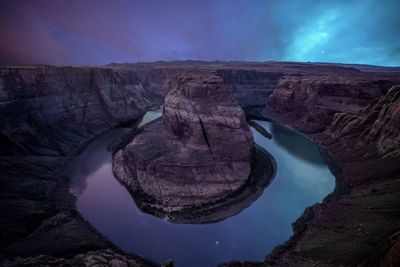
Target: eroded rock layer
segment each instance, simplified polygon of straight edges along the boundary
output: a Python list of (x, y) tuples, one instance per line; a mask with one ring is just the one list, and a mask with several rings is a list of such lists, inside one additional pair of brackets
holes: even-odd
[[(375, 99), (382, 98), (394, 84), (400, 84), (400, 68), (353, 65), (276, 62), (255, 63), (243, 62), (205, 62), (186, 61), (182, 62), (162, 62), (127, 64), (111, 64), (102, 68), (35, 66), (0, 66), (0, 265), (4, 265), (3, 259), (10, 259), (15, 256), (28, 257), (40, 254), (71, 256), (91, 250), (102, 249), (113, 246), (84, 221), (74, 209), (74, 198), (69, 191), (69, 182), (60, 175), (66, 160), (73, 155), (77, 148), (103, 131), (135, 119), (152, 106), (161, 104), (176, 76), (186, 70), (212, 71), (222, 78), (242, 108), (248, 112), (252, 106), (263, 105), (254, 113), (259, 117), (271, 92), (282, 104), (275, 110), (267, 106), (277, 121), (296, 127), (324, 145), (343, 172), (338, 179), (338, 187), (334, 195), (326, 199), (323, 204), (311, 207), (295, 224), (295, 236), (284, 246), (279, 248), (263, 263), (236, 263), (232, 266), (356, 266), (375, 250), (378, 258), (385, 260), (367, 259), (367, 266), (388, 265), (388, 259), (393, 266), (398, 266), (398, 241), (382, 253), (381, 241), (399, 231), (400, 175), (399, 155), (391, 148), (398, 145), (395, 138), (398, 119), (394, 108), (389, 108), (389, 103), (379, 106)], [(360, 111), (360, 119), (367, 123), (363, 130), (352, 128)], [(369, 104), (376, 115), (369, 115), (365, 110)], [(43, 264), (51, 263), (51, 259), (43, 257)], [(342, 182), (352, 187), (342, 188)], [(305, 90), (312, 91), (309, 99)], [(231, 198), (233, 203), (238, 203), (237, 198)], [(209, 221), (219, 218), (212, 215)], [(204, 213), (210, 214), (208, 209), (203, 209)]]
[[(266, 114), (278, 121), (288, 123), (306, 133), (329, 152), (328, 163), (334, 161), (338, 166), (334, 168), (337, 178), (335, 192), (326, 198), (322, 204), (312, 205), (294, 224), (294, 236), (282, 246), (277, 246), (267, 259), (264, 266), (398, 266), (398, 246), (396, 239), (382, 248), (388, 236), (397, 236), (399, 229), (400, 178), (399, 105), (400, 92), (398, 84), (399, 76), (365, 76), (332, 77), (291, 77), (281, 80), (270, 98)], [(342, 78), (340, 85), (331, 82)]]
[(383, 95), (388, 91), (390, 87), (400, 82), (400, 78), (396, 77), (387, 77), (385, 78), (380, 76), (355, 74), (351, 73), (351, 75), (289, 75), (281, 77), (276, 87), (268, 101), (267, 110), (278, 114), (303, 132), (310, 133), (321, 132), (332, 124), (334, 113), (356, 114), (364, 108), (374, 99)]
[(97, 135), (111, 128), (140, 118), (147, 110), (162, 103), (170, 80), (174, 78), (178, 71), (173, 69), (140, 71), (106, 69), (102, 68), (86, 68), (43, 66), (0, 66), (0, 230), (0, 257), (31, 256), (43, 253), (57, 255), (86, 250), (111, 247), (110, 243), (99, 235), (75, 211), (74, 198), (69, 191), (69, 181), (62, 176), (62, 168), (78, 147)]
[(339, 113), (335, 114), (333, 123), (324, 133), (335, 139), (341, 138), (344, 140), (350, 135), (357, 138), (355, 143), (352, 139), (354, 145), (358, 147), (369, 146), (373, 152), (378, 154), (379, 156), (390, 157), (400, 156), (400, 86), (393, 86), (386, 95), (376, 99), (358, 114)]
[(221, 200), (234, 193), (242, 187), (248, 180), (251, 170), (251, 161), (254, 141), (243, 111), (238, 105), (229, 91), (225, 88), (221, 78), (206, 73), (186, 73), (176, 83), (174, 88), (166, 97), (162, 120), (149, 125), (129, 143), (126, 147), (115, 154), (113, 165), (114, 171), (119, 180), (133, 192), (140, 192), (151, 198), (153, 207), (165, 213), (202, 205)]

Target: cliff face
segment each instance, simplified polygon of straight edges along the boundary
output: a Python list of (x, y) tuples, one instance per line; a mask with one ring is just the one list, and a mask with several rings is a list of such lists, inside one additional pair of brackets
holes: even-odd
[(227, 88), (231, 90), (241, 107), (258, 106), (264, 106), (267, 99), (274, 89), (280, 77), (284, 75), (283, 73), (279, 72), (271, 72), (259, 70), (254, 70), (238, 69), (240, 70), (232, 69), (221, 69), (216, 72), (218, 76), (222, 77)]
[(42, 253), (57, 255), (79, 251), (84, 248), (88, 249), (111, 247), (110, 243), (95, 233), (93, 229), (76, 214), (73, 199), (68, 190), (69, 183), (61, 177), (62, 167), (77, 147), (102, 132), (116, 126), (137, 119), (150, 108), (161, 104), (167, 91), (169, 80), (176, 75), (175, 70), (149, 70), (148, 72), (90, 68), (54, 67), (46, 66), (34, 66), (30, 67), (0, 67), (0, 160), (0, 254), (9, 256), (30, 256)]
[(166, 92), (165, 88), (169, 81), (163, 76), (158, 79), (160, 73), (147, 73), (147, 75), (130, 71), (121, 71), (117, 72), (110, 69), (37, 67), (33, 68), (6, 68), (0, 69), (0, 112), (1, 116), (0, 125), (0, 141), (3, 148), (0, 154), (7, 155), (18, 154), (26, 155), (57, 156), (67, 154), (76, 144), (100, 132), (137, 118), (144, 113), (147, 108), (161, 102)]
[[(114, 171), (121, 182), (129, 188), (135, 198), (139, 193), (143, 193), (146, 197), (141, 197), (138, 203), (146, 209), (155, 214), (161, 213), (169, 216), (173, 213), (178, 217), (177, 213), (191, 211), (193, 221), (196, 221), (195, 211), (198, 207), (220, 201), (239, 190), (248, 180), (250, 176), (252, 155), (254, 142), (250, 129), (247, 124), (244, 113), (238, 105), (219, 77), (201, 72), (183, 74), (177, 81), (174, 88), (166, 96), (162, 120), (145, 127), (143, 131), (133, 138), (129, 144), (115, 155), (113, 163)], [(171, 220), (180, 220), (172, 217)]]
[(268, 101), (267, 110), (277, 114), (303, 132), (310, 133), (316, 133), (325, 130), (332, 122), (335, 113), (358, 114), (358, 112), (369, 104), (372, 100), (385, 94), (391, 86), (400, 81), (400, 79), (395, 77), (386, 78), (360, 74), (356, 76), (352, 75), (319, 76), (313, 75), (290, 75), (282, 77), (278, 82), (276, 88)]
[(265, 114), (280, 122), (287, 123), (304, 132), (324, 147), (340, 169), (340, 175), (337, 180), (337, 187), (334, 194), (326, 198), (322, 204), (317, 204), (307, 209), (305, 213), (294, 225), (294, 236), (283, 246), (276, 248), (267, 259), (268, 264), (282, 266), (337, 266), (343, 264), (351, 266), (395, 266), (397, 262), (398, 243), (388, 244), (385, 250), (381, 250), (381, 244), (385, 238), (399, 231), (398, 221), (400, 197), (400, 176), (399, 107), (400, 87), (392, 85), (399, 83), (399, 76), (379, 76), (369, 75), (340, 77), (292, 76), (281, 78), (276, 89), (270, 97)]
[[(278, 82), (283, 82), (282, 77), (286, 75), (294, 75), (297, 77), (304, 75), (312, 76), (311, 75), (325, 76), (334, 74), (343, 76), (356, 75), (360, 75), (360, 71), (356, 69), (348, 67), (347, 68), (335, 65), (313, 64), (283, 63), (275, 62), (274, 63), (258, 64), (231, 64), (227, 64), (222, 67), (214, 66), (216, 70), (216, 74), (222, 78), (227, 88), (231, 90), (233, 94), (242, 108), (250, 108), (256, 106), (264, 108), (269, 97), (277, 86)], [(284, 84), (281, 88), (286, 88)]]
[(352, 137), (353, 145), (357, 147), (370, 147), (370, 154), (375, 152), (378, 156), (385, 157), (393, 157), (400, 156), (400, 86), (393, 86), (387, 94), (376, 99), (370, 104), (356, 115), (344, 113), (336, 113), (332, 124), (324, 133), (335, 140), (340, 139), (344, 141), (350, 136)]

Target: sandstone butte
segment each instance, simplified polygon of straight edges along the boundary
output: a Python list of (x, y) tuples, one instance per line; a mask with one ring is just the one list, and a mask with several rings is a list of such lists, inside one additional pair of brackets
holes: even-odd
[(236, 192), (247, 182), (251, 172), (251, 163), (253, 152), (254, 141), (243, 111), (229, 91), (225, 87), (221, 78), (210, 74), (189, 73), (182, 74), (166, 97), (164, 107), (162, 119), (144, 127), (143, 131), (136, 135), (127, 146), (116, 153), (113, 162), (113, 168), (117, 178), (132, 192), (145, 194), (148, 208), (164, 214), (197, 207), (219, 201)]

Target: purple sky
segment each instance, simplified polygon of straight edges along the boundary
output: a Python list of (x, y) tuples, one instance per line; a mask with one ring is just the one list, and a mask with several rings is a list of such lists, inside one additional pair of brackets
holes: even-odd
[(47, 0), (0, 0), (0, 64), (10, 64), (35, 63), (65, 65), (98, 65), (113, 62), (123, 62), (196, 59), (205, 60), (254, 60), (258, 61), (273, 60), (344, 62), (386, 65), (400, 65), (400, 0), (362, 0), (358, 1), (346, 0), (327, 1), (306, 0), (302, 1), (280, 0), (150, 0), (123, 0), (119, 1), (105, 0), (83, 0), (79, 1)]

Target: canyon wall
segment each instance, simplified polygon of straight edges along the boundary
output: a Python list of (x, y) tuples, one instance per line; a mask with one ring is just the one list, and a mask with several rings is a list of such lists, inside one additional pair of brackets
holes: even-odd
[(89, 68), (55, 67), (42, 66), (44, 67), (8, 68), (0, 68), (0, 112), (1, 116), (0, 129), (1, 154), (37, 155), (46, 156), (65, 155), (80, 142), (108, 129), (135, 119), (142, 115), (151, 106), (160, 105), (169, 88), (169, 80), (167, 76), (174, 77), (175, 71), (166, 72), (158, 71), (139, 72), (107, 69)]
[(369, 264), (375, 259), (367, 259), (367, 255), (376, 249), (380, 242), (397, 231), (400, 198), (399, 133), (399, 87), (393, 86), (400, 83), (400, 71), (384, 68), (323, 64), (279, 63), (243, 63), (239, 62), (206, 64), (189, 62), (184, 64), (115, 64), (102, 68), (34, 66), (0, 67), (0, 223), (0, 260), (17, 256), (27, 257), (43, 253), (58, 256), (69, 256), (90, 250), (114, 247), (111, 243), (98, 235), (92, 227), (81, 219), (74, 207), (74, 198), (69, 191), (69, 181), (62, 178), (62, 170), (66, 161), (76, 152), (78, 147), (104, 131), (135, 120), (148, 110), (161, 104), (176, 78), (184, 69), (199, 70), (217, 74), (231, 91), (243, 109), (253, 106), (265, 107), (264, 116), (288, 124), (306, 133), (328, 151), (341, 170), (337, 191), (321, 204), (310, 207), (295, 224), (295, 236), (284, 246), (276, 249), (263, 265), (296, 266), (336, 266), (344, 262), (352, 267), (364, 261)]
[[(400, 75), (379, 75), (375, 73), (363, 73), (362, 75), (338, 76), (290, 75), (282, 77), (279, 81), (277, 87), (269, 98), (264, 115), (279, 122), (291, 125), (303, 132), (320, 144), (328, 153), (326, 159), (328, 163), (334, 161), (339, 169), (335, 171), (338, 175), (336, 191), (324, 200), (322, 204), (316, 204), (306, 209), (305, 213), (293, 224), (294, 236), (282, 246), (277, 247), (266, 259), (266, 266), (382, 266), (382, 262), (394, 267), (398, 259), (392, 256), (397, 254), (398, 243), (387, 244), (387, 237), (392, 236), (399, 231), (398, 220), (400, 212), (398, 204), (400, 200), (400, 144), (399, 140), (400, 132), (399, 119), (400, 101)], [(386, 247), (381, 249), (385, 241)]]
[(225, 84), (232, 92), (242, 107), (257, 106), (265, 106), (266, 101), (274, 89), (280, 77), (284, 74), (280, 72), (271, 72), (259, 70), (233, 69), (220, 69), (216, 71), (217, 75), (223, 78)]
[(388, 158), (400, 156), (400, 86), (394, 86), (384, 95), (375, 99), (366, 107), (357, 114), (337, 113), (334, 115), (333, 124), (323, 133), (335, 140), (340, 139), (344, 144), (350, 135), (353, 139), (351, 145), (358, 148), (364, 147), (370, 147), (370, 154)]
[(267, 111), (278, 114), (287, 121), (303, 132), (310, 133), (315, 133), (323, 131), (332, 123), (334, 114), (338, 113), (357, 114), (373, 100), (383, 95), (388, 91), (390, 87), (400, 82), (400, 78), (395, 76), (390, 77), (386, 77), (363, 74), (353, 75), (307, 75), (299, 74), (283, 76), (278, 82), (276, 88), (268, 100)]
[(26, 66), (24, 67), (0, 67), (0, 160), (0, 256), (30, 256), (42, 253), (62, 255), (82, 250), (113, 247), (110, 243), (95, 232), (76, 212), (74, 206), (74, 198), (69, 192), (69, 181), (62, 177), (63, 166), (73, 154), (77, 152), (77, 148), (99, 134), (109, 129), (138, 119), (148, 110), (161, 104), (169, 88), (169, 82), (175, 78), (175, 69), (140, 71), (86, 68), (39, 66)]

